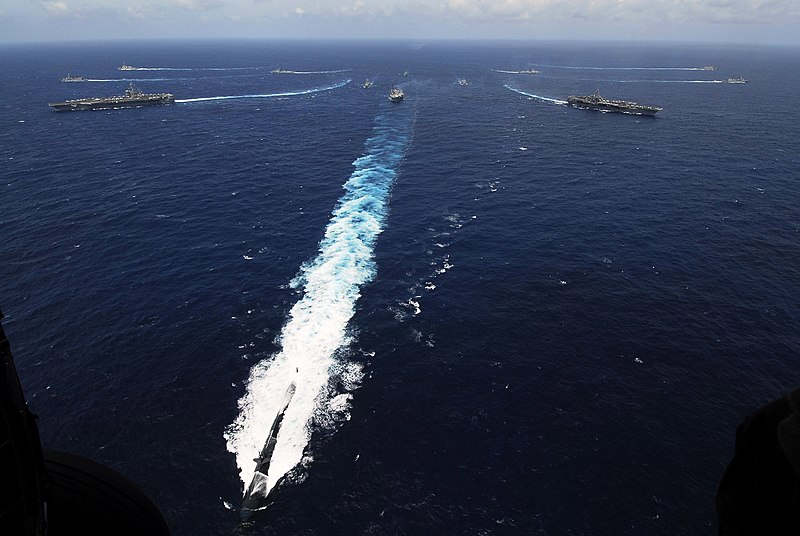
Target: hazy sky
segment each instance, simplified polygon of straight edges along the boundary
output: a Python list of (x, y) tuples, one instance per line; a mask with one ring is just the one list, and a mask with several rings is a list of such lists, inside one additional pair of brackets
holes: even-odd
[(404, 0), (0, 0), (0, 42), (122, 38), (217, 38), (222, 37), (289, 38), (405, 38), (628, 39), (800, 44), (800, 0)]

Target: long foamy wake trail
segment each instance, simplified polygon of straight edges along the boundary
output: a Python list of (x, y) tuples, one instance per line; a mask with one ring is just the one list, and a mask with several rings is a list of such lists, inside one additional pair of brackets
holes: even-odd
[(121, 78), (109, 79), (91, 78), (87, 78), (82, 81), (87, 82), (144, 82), (163, 81), (167, 81), (184, 80), (179, 78)]
[(350, 71), (350, 69), (341, 69), (339, 70), (329, 70), (307, 71), (284, 70), (277, 72), (273, 71), (273, 73), (278, 74), (288, 74), (301, 75), (324, 74), (333, 74), (342, 73)]
[(314, 426), (330, 427), (348, 417), (350, 392), (357, 387), (362, 377), (361, 365), (347, 359), (341, 351), (348, 342), (347, 328), (363, 285), (374, 278), (376, 270), (373, 258), (374, 244), (383, 226), (391, 190), (412, 131), (411, 114), (393, 107), (386, 115), (378, 117), (371, 137), (366, 141), (364, 154), (353, 162), (354, 170), (343, 186), (345, 192), (334, 209), (315, 258), (303, 264), (298, 275), (290, 284), (302, 292), (302, 297), (291, 309), (278, 341), (282, 347), (277, 353), (252, 367), (244, 395), (239, 401), (240, 414), (225, 432), (228, 450), (235, 455), (245, 490), (255, 474), (255, 464), (275, 419), (282, 408), (288, 386), (295, 385), (294, 395), (286, 408), (269, 465), (266, 483), (258, 489), (266, 497), (279, 480), (296, 466), (311, 461), (303, 456)]
[(621, 71), (711, 71), (715, 69), (708, 67), (647, 67), (621, 67), (599, 66), (571, 66), (559, 65), (531, 64), (538, 67), (577, 70), (598, 70)]
[(491, 70), (498, 73), (509, 74), (541, 74), (540, 71), (529, 71), (511, 70), (493, 69)]
[(522, 95), (540, 100), (542, 101), (560, 105), (566, 105), (568, 101), (547, 97), (541, 96), (520, 90), (508, 85), (504, 85), (505, 88)]
[(607, 82), (616, 83), (669, 83), (710, 84), (721, 84), (726, 82), (723, 80), (611, 80)]
[(237, 71), (246, 70), (263, 69), (263, 67), (202, 67), (190, 68), (168, 67), (130, 67), (123, 69), (117, 69), (123, 71)]
[(175, 99), (175, 103), (203, 102), (204, 101), (231, 100), (240, 99), (281, 97), (296, 96), (304, 95), (328, 91), (340, 88), (351, 82), (351, 78), (347, 80), (330, 86), (321, 87), (298, 91), (260, 94), (231, 95), (227, 96), (202, 97), (198, 98), (182, 99)]

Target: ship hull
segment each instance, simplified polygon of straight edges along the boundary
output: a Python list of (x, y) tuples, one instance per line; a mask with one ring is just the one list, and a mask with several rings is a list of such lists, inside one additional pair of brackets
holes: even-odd
[(56, 103), (50, 103), (49, 106), (59, 112), (74, 111), (97, 110), (101, 110), (125, 108), (134, 108), (143, 106), (162, 105), (174, 103), (174, 97), (168, 95), (153, 98), (127, 99), (91, 99), (68, 101)]
[(270, 429), (264, 446), (259, 455), (255, 460), (256, 464), (254, 475), (243, 498), (240, 510), (240, 520), (244, 523), (248, 522), (255, 513), (266, 508), (272, 491), (276, 489), (278, 484), (269, 491), (268, 486), (268, 475), (273, 453), (277, 443), (277, 438), (287, 409), (296, 391), (295, 383), (291, 383), (286, 391), (281, 409), (276, 416)]
[(602, 99), (598, 99), (594, 97), (575, 97), (573, 96), (568, 98), (567, 105), (579, 109), (585, 109), (603, 112), (621, 113), (634, 115), (649, 116), (654, 116), (661, 108), (650, 106), (645, 106), (630, 102), (624, 101), (615, 101)]
[(656, 109), (640, 109), (614, 106), (589, 104), (573, 103), (568, 103), (569, 106), (580, 109), (585, 109), (604, 112), (622, 113), (636, 115), (653, 116), (660, 110)]

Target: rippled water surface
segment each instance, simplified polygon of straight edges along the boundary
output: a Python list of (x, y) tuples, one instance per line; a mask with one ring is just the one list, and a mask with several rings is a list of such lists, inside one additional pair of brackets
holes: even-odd
[[(242, 42), (4, 45), (0, 50), (0, 304), (20, 375), (46, 447), (72, 451), (108, 464), (138, 482), (162, 509), (175, 535), (237, 533), (240, 501), (289, 386), (295, 385), (267, 472), (268, 504), (245, 534), (709, 534), (714, 528), (713, 495), (733, 448), (735, 426), (746, 414), (797, 386), (800, 341), (800, 226), (796, 89), (800, 81), (799, 50), (634, 45)], [(148, 93), (172, 92), (174, 105), (56, 114), (47, 102), (119, 94), (132, 82)], [(598, 90), (604, 95), (664, 107), (654, 118), (566, 108), (566, 97)], [(385, 97), (393, 84), (405, 90), (405, 101), (394, 105)], [(90, 81), (61, 83), (68, 72)], [(742, 74), (749, 84), (723, 83)]]

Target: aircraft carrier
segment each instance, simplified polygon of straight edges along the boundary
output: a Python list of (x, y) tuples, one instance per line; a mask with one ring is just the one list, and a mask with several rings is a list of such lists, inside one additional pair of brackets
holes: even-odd
[(138, 107), (146, 105), (155, 105), (168, 104), (174, 102), (174, 95), (169, 93), (145, 94), (131, 83), (124, 95), (107, 97), (96, 97), (80, 99), (68, 100), (61, 102), (49, 103), (49, 106), (60, 112), (68, 111), (127, 108)]
[(567, 105), (577, 108), (595, 110), (605, 112), (612, 112), (652, 116), (663, 109), (659, 107), (642, 105), (631, 101), (608, 99), (601, 96), (598, 89), (593, 95), (577, 96), (574, 95), (567, 98)]

